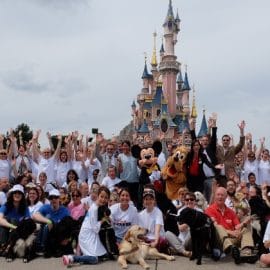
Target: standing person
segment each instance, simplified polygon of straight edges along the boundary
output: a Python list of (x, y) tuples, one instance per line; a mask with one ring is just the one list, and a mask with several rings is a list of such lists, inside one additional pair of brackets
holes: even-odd
[(247, 159), (244, 162), (244, 168), (243, 166), (244, 172), (244, 178), (243, 180), (247, 181), (250, 174), (251, 173), (255, 175), (255, 179), (258, 179), (258, 163), (259, 163), (257, 159), (256, 158), (255, 153), (253, 151), (249, 151), (247, 155)]
[(244, 131), (245, 125), (245, 121), (240, 121), (242, 122), (238, 125), (240, 132), (240, 139), (239, 143), (235, 146), (230, 146), (231, 139), (229, 135), (223, 135), (222, 138), (222, 145), (218, 145), (216, 151), (216, 156), (219, 164), (224, 164), (224, 170), (221, 171), (221, 175), (226, 175), (228, 178), (228, 169), (231, 168), (235, 169), (235, 165), (234, 160), (236, 154), (240, 152), (244, 145), (245, 141)]
[(88, 210), (97, 199), (98, 197), (98, 190), (99, 192), (100, 184), (97, 182), (93, 182), (90, 187), (89, 196), (82, 198), (81, 200), (84, 205), (85, 209)]
[(193, 140), (191, 146), (191, 150), (189, 153), (188, 152), (186, 166), (187, 164), (187, 186), (190, 192), (200, 191), (202, 194), (204, 190), (204, 181), (206, 177), (205, 177), (203, 169), (203, 164), (207, 164), (207, 166), (213, 169), (214, 171), (215, 167), (212, 163), (211, 164), (204, 153), (199, 141), (200, 140)]
[[(61, 147), (62, 140), (62, 136), (60, 135), (57, 136), (58, 140), (57, 148), (56, 149), (53, 155), (52, 156), (52, 151), (50, 148), (46, 148), (42, 151), (39, 150), (38, 144), (38, 140), (40, 132), (39, 130), (33, 137), (32, 142), (33, 140), (33, 154), (34, 160), (36, 160), (38, 165), (37, 172), (38, 173), (37, 178), (39, 179), (39, 175), (44, 172), (46, 173), (47, 177), (47, 183), (54, 183), (55, 181), (55, 168), (56, 162), (59, 156)], [(39, 184), (39, 180), (37, 181)]]
[(163, 216), (161, 211), (158, 207), (154, 206), (156, 205), (155, 195), (155, 191), (150, 189), (148, 189), (143, 192), (143, 205), (145, 209), (139, 213), (139, 226), (143, 227), (143, 228), (147, 229), (147, 234), (146, 236), (149, 242), (151, 247), (157, 248), (159, 252), (166, 252), (168, 247), (168, 243), (165, 237), (164, 225)]
[(3, 205), (1, 206), (0, 211), (0, 246), (5, 245), (9, 237), (10, 231), (14, 230), (19, 223), (22, 218), (30, 217), (29, 209), (28, 209), (25, 197), (24, 190), (23, 186), (19, 185), (14, 185), (12, 189), (10, 190), (8, 195), (7, 202)]
[(111, 213), (111, 218), (116, 237), (118, 242), (120, 243), (128, 229), (133, 225), (138, 224), (138, 213), (136, 207), (131, 204), (129, 190), (126, 188), (122, 188), (119, 193), (119, 203), (114, 204), (110, 207)]
[(258, 169), (258, 185), (262, 185), (265, 184), (270, 185), (270, 160), (269, 151), (268, 149), (264, 149), (262, 152), (262, 157), (259, 162)]
[[(222, 187), (218, 187), (215, 193), (215, 202), (208, 207), (205, 212), (213, 221), (217, 232), (218, 241), (221, 243), (222, 249), (225, 254), (232, 253), (232, 257), (237, 265), (241, 262), (241, 257), (246, 257), (254, 255), (252, 249), (254, 248), (254, 244), (251, 231), (247, 225), (250, 220), (247, 220), (241, 223), (240, 222), (235, 212), (226, 206), (225, 202), (227, 195), (227, 190)], [(242, 250), (240, 252), (238, 247)]]
[(79, 237), (79, 245), (83, 256), (65, 255), (62, 257), (64, 265), (69, 265), (73, 263), (90, 264), (97, 264), (99, 260), (102, 256), (106, 255), (106, 250), (102, 244), (99, 237), (99, 231), (101, 226), (104, 221), (98, 221), (98, 210), (99, 206), (103, 206), (107, 205), (109, 198), (110, 192), (107, 187), (100, 186), (98, 193), (98, 197), (95, 203), (91, 206), (86, 215), (80, 230)]
[(112, 165), (118, 168), (118, 162), (117, 158), (114, 154), (115, 150), (115, 148), (114, 144), (109, 142), (106, 146), (105, 148), (105, 152), (103, 153), (101, 153), (101, 144), (103, 140), (104, 140), (102, 136), (98, 134), (96, 138), (96, 143), (95, 148), (93, 154), (93, 160), (95, 157), (100, 161), (101, 165), (100, 174), (100, 179), (103, 179), (107, 174), (109, 166)]
[(59, 158), (56, 162), (56, 178), (55, 178), (57, 186), (60, 187), (65, 186), (68, 172), (71, 168), (70, 155), (68, 155), (68, 153), (66, 149), (61, 149)]
[[(217, 130), (216, 121), (217, 119), (216, 114), (213, 113), (213, 116), (209, 118), (208, 125), (208, 127), (211, 131), (211, 136), (207, 134), (202, 136), (200, 139), (200, 143), (202, 148), (202, 152), (207, 158), (210, 163), (214, 165), (217, 165), (216, 151), (217, 141)], [(204, 175), (205, 175), (204, 186), (204, 195), (208, 203), (210, 200), (212, 192), (212, 188), (213, 182), (218, 171), (212, 168), (214, 167), (210, 166), (209, 166), (205, 163), (203, 163), (202, 167)], [(196, 139), (195, 128), (195, 122), (191, 120), (190, 129), (192, 141)]]
[(119, 165), (120, 179), (125, 181), (127, 182), (129, 191), (130, 191), (131, 199), (136, 206), (137, 206), (138, 198), (139, 178), (137, 164), (137, 160), (132, 156), (131, 151), (131, 145), (129, 141), (123, 141), (121, 145), (122, 150), (122, 154), (121, 152), (118, 157), (119, 159)]

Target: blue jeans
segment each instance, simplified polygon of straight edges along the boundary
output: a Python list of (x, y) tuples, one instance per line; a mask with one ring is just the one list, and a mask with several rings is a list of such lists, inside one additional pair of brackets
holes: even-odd
[(36, 240), (37, 251), (39, 252), (43, 252), (46, 250), (44, 250), (46, 245), (49, 233), (49, 229), (47, 224), (43, 224), (42, 223), (41, 228), (38, 233)]
[(92, 256), (82, 255), (84, 256), (73, 256), (73, 261), (74, 263), (87, 264), (97, 264), (98, 262), (98, 257)]

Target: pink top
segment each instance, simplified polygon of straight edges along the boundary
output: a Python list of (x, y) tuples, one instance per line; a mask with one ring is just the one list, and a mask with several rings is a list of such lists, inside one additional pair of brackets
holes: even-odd
[(78, 220), (80, 217), (85, 215), (85, 211), (83, 203), (78, 204), (80, 205), (75, 206), (73, 202), (70, 202), (68, 206), (68, 208), (70, 212), (71, 217), (76, 220)]

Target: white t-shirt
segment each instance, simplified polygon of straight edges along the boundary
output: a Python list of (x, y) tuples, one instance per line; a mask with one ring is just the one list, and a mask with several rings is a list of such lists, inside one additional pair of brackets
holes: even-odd
[(6, 193), (2, 191), (0, 191), (0, 206), (1, 206), (5, 204), (7, 200)]
[(259, 163), (258, 167), (259, 177), (258, 181), (255, 182), (259, 185), (261, 185), (265, 183), (268, 185), (270, 185), (270, 162), (268, 161), (260, 160)]
[(251, 172), (255, 174), (256, 179), (256, 183), (258, 183), (258, 160), (253, 160), (255, 161), (251, 162), (248, 160), (246, 160), (244, 164), (244, 179), (241, 180), (249, 181), (248, 180), (248, 176), (250, 172), (251, 174)]
[(140, 226), (147, 229), (148, 231), (147, 235), (146, 235), (150, 240), (154, 240), (155, 238), (155, 225), (159, 224), (160, 226), (161, 224), (160, 236), (164, 236), (165, 235), (164, 228), (164, 224), (163, 217), (162, 213), (160, 209), (156, 207), (154, 207), (154, 208), (151, 212), (147, 212), (147, 210), (145, 209), (139, 213), (139, 226)]
[(138, 214), (137, 209), (134, 205), (129, 205), (128, 209), (124, 211), (120, 208), (120, 203), (119, 203), (112, 205), (110, 208), (111, 212), (111, 216), (112, 222), (116, 237), (120, 239), (124, 239), (123, 238), (128, 229), (133, 225), (138, 224)]
[[(263, 243), (265, 243), (265, 242), (270, 240), (270, 222), (268, 221), (266, 229), (264, 235), (263, 239)], [(270, 251), (270, 248), (269, 249)]]
[(111, 177), (107, 176), (102, 180), (101, 186), (102, 185), (106, 186), (111, 192), (113, 190), (115, 185), (122, 181), (120, 178), (116, 177), (113, 180)]
[(93, 161), (94, 164), (91, 164), (89, 159), (88, 158), (85, 162), (85, 166), (87, 167), (87, 173), (88, 185), (91, 185), (94, 180), (93, 178), (93, 174), (94, 170), (99, 169), (100, 171), (101, 167), (101, 163), (100, 162), (96, 157)]
[(81, 203), (85, 204), (86, 205), (90, 208), (93, 204), (94, 202), (91, 198), (91, 196), (86, 196), (88, 197), (85, 197), (81, 199)]
[(39, 210), (42, 205), (43, 207), (43, 203), (40, 201), (39, 201), (34, 205), (33, 206), (29, 205), (28, 207), (31, 218), (33, 215), (34, 214)]
[(71, 162), (68, 161), (66, 162), (57, 161), (55, 167), (56, 174), (56, 178), (55, 179), (58, 186), (61, 187), (66, 183), (67, 177), (67, 173), (71, 168)]
[(54, 169), (55, 167), (56, 161), (54, 157), (50, 157), (49, 159), (46, 159), (41, 156), (39, 156), (38, 165), (38, 170), (37, 181), (39, 184), (39, 177), (40, 173), (45, 172), (47, 176), (47, 183), (55, 182), (55, 173)]
[(79, 183), (84, 182), (86, 180), (87, 176), (86, 171), (82, 166), (82, 161), (78, 161), (74, 160), (72, 162), (72, 169), (74, 169), (78, 175), (79, 179)]
[(138, 171), (137, 166), (137, 161), (132, 155), (128, 156), (122, 153), (120, 155), (119, 153), (119, 158), (121, 161), (123, 167), (123, 171), (120, 174), (121, 181), (122, 180), (124, 180), (128, 182), (129, 183), (135, 183), (139, 181)]
[(9, 179), (10, 177), (11, 164), (9, 160), (0, 160), (0, 178), (5, 177)]

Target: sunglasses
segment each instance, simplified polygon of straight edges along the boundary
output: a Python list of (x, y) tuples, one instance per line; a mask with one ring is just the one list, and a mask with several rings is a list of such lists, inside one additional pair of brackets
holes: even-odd
[(230, 139), (223, 139), (222, 141), (226, 142), (230, 141)]
[(51, 196), (50, 195), (49, 200), (58, 199), (59, 199), (59, 196)]
[(3, 152), (1, 152), (0, 155), (7, 155), (7, 153)]
[(185, 201), (195, 201), (195, 199), (193, 198), (186, 198)]
[(81, 196), (77, 194), (75, 194), (71, 196), (73, 197), (71, 198), (77, 198)]

